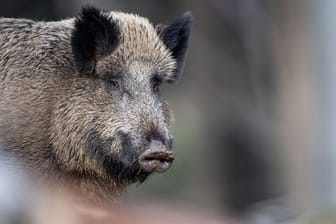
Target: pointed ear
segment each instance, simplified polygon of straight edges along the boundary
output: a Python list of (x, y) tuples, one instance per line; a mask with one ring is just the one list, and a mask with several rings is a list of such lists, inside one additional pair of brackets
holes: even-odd
[(87, 6), (82, 8), (81, 12), (76, 18), (72, 35), (71, 43), (74, 60), (77, 71), (82, 74), (94, 74), (97, 60), (102, 58), (113, 52), (113, 50), (117, 47), (120, 40), (120, 33), (118, 24), (107, 14), (94, 7)]
[(174, 72), (174, 76), (172, 81), (177, 80), (183, 70), (185, 57), (188, 46), (189, 40), (189, 36), (191, 31), (192, 23), (193, 18), (191, 13), (188, 11), (174, 21), (170, 24), (166, 25), (158, 25), (156, 28), (159, 35), (161, 39), (167, 47), (167, 48), (171, 50), (173, 56), (176, 61), (176, 68)]

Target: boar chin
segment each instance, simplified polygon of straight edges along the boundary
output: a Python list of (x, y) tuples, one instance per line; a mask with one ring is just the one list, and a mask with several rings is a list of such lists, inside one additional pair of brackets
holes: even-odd
[[(87, 145), (88, 151), (91, 158), (100, 164), (109, 177), (110, 176), (118, 183), (134, 183), (138, 182), (140, 183), (144, 182), (147, 177), (149, 173), (142, 170), (138, 162), (139, 155), (138, 151), (133, 146), (129, 137), (125, 133), (120, 132), (114, 137), (104, 139), (100, 136), (98, 132), (91, 132), (89, 135)], [(120, 149), (113, 149), (113, 145), (116, 140), (121, 141)]]

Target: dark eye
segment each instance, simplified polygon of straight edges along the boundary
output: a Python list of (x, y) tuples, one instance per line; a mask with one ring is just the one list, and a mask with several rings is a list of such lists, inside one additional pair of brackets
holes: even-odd
[(160, 91), (159, 90), (159, 88), (162, 82), (162, 79), (160, 77), (156, 76), (154, 76), (151, 81), (153, 91), (156, 92)]
[(120, 90), (121, 88), (120, 81), (118, 80), (109, 80), (109, 85), (112, 90)]

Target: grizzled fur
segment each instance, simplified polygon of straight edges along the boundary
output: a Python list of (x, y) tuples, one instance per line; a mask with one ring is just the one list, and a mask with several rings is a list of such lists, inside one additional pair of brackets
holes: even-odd
[(87, 7), (75, 18), (54, 22), (42, 22), (23, 19), (0, 18), (0, 134), (1, 142), (13, 154), (22, 160), (27, 168), (45, 175), (55, 183), (60, 183), (64, 180), (71, 181), (83, 194), (90, 193), (99, 198), (113, 196), (130, 183), (142, 182), (150, 174), (141, 170), (138, 163), (138, 157), (148, 146), (151, 139), (160, 140), (167, 148), (171, 148), (172, 138), (169, 128), (171, 120), (168, 105), (159, 92), (159, 85), (164, 82), (174, 82), (182, 71), (184, 58), (187, 47), (191, 24), (191, 16), (188, 12), (169, 25), (160, 25), (155, 27), (146, 19), (135, 15), (118, 12), (103, 12), (93, 7)]

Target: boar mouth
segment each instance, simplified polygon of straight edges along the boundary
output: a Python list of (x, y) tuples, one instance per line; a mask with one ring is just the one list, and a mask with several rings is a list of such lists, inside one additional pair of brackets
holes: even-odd
[(170, 168), (174, 159), (173, 153), (170, 151), (158, 151), (148, 150), (143, 153), (140, 156), (138, 161), (142, 170), (149, 173), (156, 172), (160, 173), (164, 172)]

